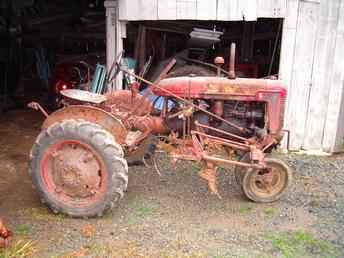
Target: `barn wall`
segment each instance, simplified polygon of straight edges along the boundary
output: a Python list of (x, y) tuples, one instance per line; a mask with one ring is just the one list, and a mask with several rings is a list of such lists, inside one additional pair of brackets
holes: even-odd
[(255, 20), (259, 17), (281, 18), (285, 16), (287, 8), (287, 0), (119, 0), (120, 8), (119, 19), (131, 21), (138, 20), (175, 20), (179, 19), (188, 20), (220, 20), (224, 21), (247, 20), (245, 21)]
[(343, 43), (343, 21), (343, 4), (341, 0), (330, 0), (326, 1), (312, 0), (288, 0), (287, 16), (284, 22), (284, 31), (282, 45), (282, 51), (280, 76), (288, 86), (289, 96), (287, 106), (285, 127), (291, 131), (291, 150), (319, 150), (329, 152), (338, 151), (338, 146), (342, 146), (342, 139), (344, 134), (343, 125), (340, 119), (342, 103), (343, 87), (343, 51), (341, 47)]

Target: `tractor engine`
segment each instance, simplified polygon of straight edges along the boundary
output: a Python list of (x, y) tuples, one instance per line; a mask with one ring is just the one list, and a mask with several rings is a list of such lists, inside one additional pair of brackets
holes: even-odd
[[(164, 116), (166, 126), (172, 131), (181, 133), (183, 130), (183, 121), (179, 114), (182, 110), (187, 108), (184, 103), (179, 103), (177, 97), (184, 98), (216, 115), (216, 117), (210, 116), (204, 112), (195, 109), (191, 121), (191, 129), (195, 128), (195, 121), (208, 126), (219, 129), (226, 132), (248, 138), (255, 136), (261, 138), (269, 134), (275, 138), (279, 142), (281, 139), (281, 132), (283, 124), (284, 104), (286, 96), (286, 91), (279, 81), (274, 80), (242, 79), (240, 78), (232, 80), (226, 78), (214, 77), (180, 77), (162, 80), (159, 85), (160, 89), (156, 88), (152, 91), (157, 95), (166, 98), (173, 103)], [(210, 134), (222, 137), (229, 138), (218, 132), (212, 131)], [(167, 93), (172, 92), (174, 96)]]
[[(246, 128), (244, 132), (228, 125), (222, 121), (213, 117), (210, 117), (206, 114), (200, 111), (194, 113), (191, 124), (194, 130), (194, 122), (197, 121), (202, 124), (209, 126), (234, 134), (244, 137), (252, 137), (256, 133), (262, 133), (265, 126), (265, 112), (266, 104), (257, 102), (233, 101), (230, 100), (226, 101), (211, 101), (205, 104), (208, 108), (207, 109), (215, 114), (239, 127)], [(177, 117), (173, 117), (172, 119), (166, 118), (166, 124), (170, 130), (181, 134), (183, 130), (183, 121)], [(212, 135), (223, 137), (225, 137), (223, 134), (214, 132), (208, 132)], [(194, 101), (199, 103), (199, 100)]]

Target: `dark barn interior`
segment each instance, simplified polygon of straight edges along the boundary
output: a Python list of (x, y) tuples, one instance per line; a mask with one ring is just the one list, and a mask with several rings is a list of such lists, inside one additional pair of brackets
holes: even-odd
[[(1, 20), (0, 24), (1, 38), (0, 58), (1, 64), (0, 76), (1, 84), (0, 92), (1, 100), (0, 107), (2, 111), (25, 106), (27, 102), (35, 99), (42, 101), (46, 107), (53, 108), (59, 107), (59, 91), (65, 88), (80, 88), (91, 83), (97, 62), (105, 65), (106, 35), (104, 1), (92, 0), (68, 1), (55, 1), (33, 0), (19, 1), (1, 0)], [(204, 75), (213, 75), (216, 70), (212, 65), (216, 56), (223, 56), (225, 60), (224, 69), (228, 69), (229, 53), (229, 44), (234, 41), (237, 45), (237, 74), (241, 77), (259, 78), (278, 74), (280, 48), (282, 31), (282, 19), (260, 19), (255, 22), (169, 21), (146, 21), (128, 22), (127, 27), (127, 37), (124, 41), (125, 57), (134, 60), (136, 72), (148, 79), (153, 80), (161, 70), (172, 57), (177, 57), (177, 63), (172, 72), (179, 70), (174, 74), (185, 75), (193, 73)], [(199, 29), (214, 32), (216, 39), (200, 40), (191, 36), (193, 31)], [(186, 66), (190, 69), (183, 70), (177, 69)]]

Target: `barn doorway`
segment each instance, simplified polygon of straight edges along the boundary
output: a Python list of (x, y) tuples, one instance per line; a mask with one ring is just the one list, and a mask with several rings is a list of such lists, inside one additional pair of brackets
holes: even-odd
[(177, 59), (177, 63), (174, 69), (189, 65), (200, 67), (201, 71), (208, 70), (210, 75), (215, 72), (213, 66), (215, 57), (220, 56), (224, 57), (225, 63), (223, 68), (228, 70), (229, 60), (229, 47), (232, 42), (236, 43), (236, 69), (238, 77), (259, 78), (273, 76), (278, 77), (279, 71), (279, 63), (281, 48), (282, 29), (283, 19), (271, 18), (263, 18), (256, 21), (232, 21), (228, 22), (214, 21), (198, 21), (194, 20), (190, 21), (183, 20), (179, 21), (135, 21), (127, 23), (127, 36), (124, 40), (124, 44), (125, 56), (131, 60), (135, 65), (136, 72), (142, 75), (147, 79), (154, 80), (155, 78), (168, 62), (173, 57)]

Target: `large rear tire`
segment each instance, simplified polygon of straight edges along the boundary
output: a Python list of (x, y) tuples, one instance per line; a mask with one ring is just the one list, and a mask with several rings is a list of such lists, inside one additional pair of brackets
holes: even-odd
[(42, 202), (46, 204), (55, 213), (62, 213), (74, 217), (79, 217), (86, 218), (98, 216), (102, 216), (104, 212), (113, 208), (115, 203), (122, 198), (127, 187), (128, 181), (128, 167), (121, 147), (110, 133), (96, 124), (80, 120), (67, 120), (60, 123), (56, 123), (52, 125), (47, 129), (41, 132), (31, 150), (30, 157), (29, 172), (32, 178), (33, 185), (37, 190)]

